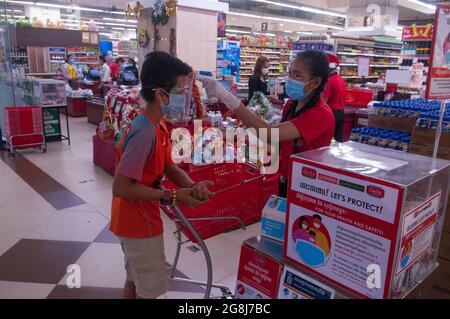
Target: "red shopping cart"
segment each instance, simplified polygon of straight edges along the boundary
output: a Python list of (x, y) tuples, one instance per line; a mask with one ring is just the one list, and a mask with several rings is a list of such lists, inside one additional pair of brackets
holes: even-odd
[(16, 149), (38, 148), (45, 152), (46, 152), (46, 145), (43, 131), (42, 110), (40, 106), (23, 106), (21, 107), (7, 107), (4, 109), (5, 125), (5, 134), (9, 151), (13, 156)]
[[(177, 249), (169, 279), (186, 282), (205, 286), (205, 298), (209, 298), (212, 287), (220, 289), (224, 298), (233, 296), (228, 287), (212, 283), (212, 264), (210, 255), (204, 240), (240, 227), (245, 230), (245, 226), (261, 219), (261, 211), (267, 199), (264, 185), (265, 175), (261, 174), (258, 168), (245, 163), (214, 164), (190, 173), (189, 176), (195, 181), (210, 180), (215, 183), (210, 189), (215, 193), (214, 197), (207, 203), (192, 209), (182, 205), (163, 206), (162, 209), (176, 225)], [(207, 268), (207, 282), (174, 277), (181, 249), (181, 245), (190, 241), (199, 245), (205, 256)], [(165, 179), (162, 184), (164, 188), (175, 188), (174, 184)], [(181, 232), (186, 236), (188, 240), (182, 241)]]

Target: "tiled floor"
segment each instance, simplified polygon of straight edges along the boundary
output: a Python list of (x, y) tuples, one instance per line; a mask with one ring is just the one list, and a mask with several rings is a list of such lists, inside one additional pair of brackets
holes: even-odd
[[(22, 153), (23, 157), (13, 160), (4, 152), (0, 154), (0, 298), (121, 298), (125, 274), (122, 251), (118, 240), (109, 230), (111, 192), (112, 178), (101, 169), (92, 165), (92, 138), (96, 127), (88, 123), (86, 118), (70, 118), (72, 142), (70, 148), (65, 141), (49, 143), (47, 153), (28, 151)], [(241, 242), (259, 233), (260, 223), (248, 226), (246, 230), (238, 230), (217, 236), (206, 241), (212, 257), (214, 282), (228, 286), (234, 292)], [(176, 276), (206, 281), (206, 265), (201, 251), (194, 252), (188, 248), (193, 243), (188, 243), (183, 246)], [(177, 282), (170, 282), (170, 290), (162, 298), (203, 298), (203, 290), (199, 286)], [(165, 230), (165, 243), (167, 262), (172, 263), (176, 248), (175, 225), (162, 213)], [(81, 272), (81, 288), (70, 289), (66, 285), (67, 267), (72, 264), (80, 265)], [(219, 296), (220, 292), (213, 288), (213, 295)]]

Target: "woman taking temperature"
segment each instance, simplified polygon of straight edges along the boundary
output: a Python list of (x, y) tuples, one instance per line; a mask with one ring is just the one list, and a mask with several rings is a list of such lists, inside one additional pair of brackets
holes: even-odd
[[(326, 146), (330, 144), (334, 132), (335, 122), (333, 114), (331, 110), (321, 97), (328, 79), (329, 69), (329, 64), (325, 55), (318, 51), (309, 50), (299, 53), (289, 66), (289, 78), (286, 85), (286, 93), (290, 98), (284, 106), (282, 119), (281, 123), (272, 127), (279, 129), (280, 152), (281, 156), (279, 164), (280, 179), (279, 186), (279, 196), (287, 197), (287, 181), (289, 169), (289, 157), (293, 154)], [(198, 76), (197, 79), (202, 82), (208, 96), (218, 98), (230, 109), (234, 111), (235, 115), (248, 127), (252, 127), (256, 129), (264, 128), (268, 129), (268, 137), (269, 143), (271, 138), (271, 126), (254, 114), (243, 105), (240, 100), (215, 81), (213, 78)]]

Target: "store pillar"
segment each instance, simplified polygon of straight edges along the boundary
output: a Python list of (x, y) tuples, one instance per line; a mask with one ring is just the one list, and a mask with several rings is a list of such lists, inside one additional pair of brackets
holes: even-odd
[[(173, 54), (191, 66), (195, 70), (199, 70), (216, 71), (216, 66), (217, 16), (218, 12), (224, 11), (228, 11), (228, 4), (217, 2), (219, 1), (182, 1), (177, 1), (176, 10), (171, 14), (167, 15), (165, 10), (157, 10), (157, 16), (158, 24), (154, 24), (154, 8), (158, 2), (162, 2), (166, 5), (170, 5), (174, 1), (140, 1), (144, 8), (138, 21), (139, 61), (141, 66), (146, 54), (153, 51), (164, 51)], [(133, 8), (135, 4), (129, 4)]]

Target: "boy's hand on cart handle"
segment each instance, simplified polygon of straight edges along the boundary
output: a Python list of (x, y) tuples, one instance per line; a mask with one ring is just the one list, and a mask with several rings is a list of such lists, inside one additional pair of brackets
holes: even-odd
[(215, 184), (211, 181), (205, 180), (207, 181), (201, 181), (195, 184), (192, 188), (194, 197), (199, 200), (208, 200), (215, 194), (209, 190), (208, 187), (212, 186)]
[(213, 78), (208, 76), (196, 75), (196, 79), (201, 82), (207, 94), (208, 98), (216, 98), (226, 105), (229, 109), (233, 110), (238, 108), (241, 104), (241, 100), (235, 96), (227, 90)]
[(180, 203), (187, 206), (191, 208), (193, 208), (206, 202), (198, 199), (193, 196), (193, 192), (192, 188), (181, 188), (176, 191), (176, 202)]

